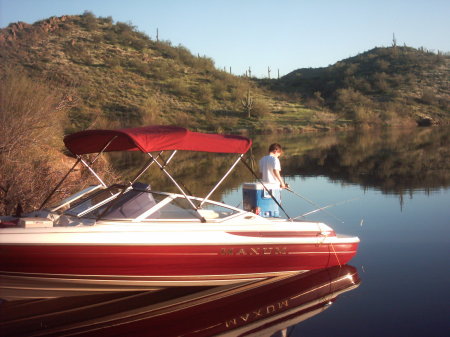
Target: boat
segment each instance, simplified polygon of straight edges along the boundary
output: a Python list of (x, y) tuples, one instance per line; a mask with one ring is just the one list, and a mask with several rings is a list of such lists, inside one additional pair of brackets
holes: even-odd
[[(127, 290), (131, 291), (152, 290), (175, 286), (216, 286), (264, 279), (346, 264), (357, 253), (359, 237), (338, 234), (325, 223), (285, 217), (264, 217), (254, 212), (212, 200), (211, 196), (239, 162), (251, 170), (244, 157), (251, 147), (251, 140), (242, 136), (194, 132), (181, 127), (159, 125), (113, 130), (84, 130), (64, 137), (65, 146), (77, 160), (53, 192), (57, 190), (77, 165), (83, 165), (98, 179), (99, 184), (90, 186), (51, 206), (45, 206), (51, 196), (46, 199), (39, 210), (16, 217), (1, 217), (0, 229), (0, 298), (16, 297), (37, 290), (49, 290), (49, 298), (72, 294)], [(194, 151), (229, 154), (233, 159), (230, 168), (205, 197), (191, 196), (167, 169), (178, 151)], [(122, 184), (107, 185), (91, 166), (102, 153), (115, 151), (140, 151), (148, 160), (132, 179)], [(153, 165), (157, 166), (176, 187), (176, 193), (153, 190), (150, 185), (140, 182), (139, 178)]]
[(5, 335), (24, 336), (167, 336), (271, 336), (280, 331), (287, 333), (300, 323), (331, 308), (341, 294), (357, 288), (361, 282), (356, 269), (348, 265), (310, 271), (295, 275), (279, 276), (258, 281), (213, 287), (179, 287), (167, 288), (154, 292), (141, 291), (137, 292), (116, 292), (91, 295), (7, 302), (0, 305), (0, 329)]

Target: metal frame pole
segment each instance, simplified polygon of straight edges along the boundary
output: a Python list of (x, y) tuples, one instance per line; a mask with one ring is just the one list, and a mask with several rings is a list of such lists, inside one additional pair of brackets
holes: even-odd
[(62, 179), (56, 186), (52, 191), (42, 203), (39, 208), (40, 209), (44, 208), (43, 207), (53, 195), (56, 191), (61, 185), (78, 164), (80, 162), (80, 158), (78, 158), (74, 165), (72, 167), (66, 174)]
[(200, 209), (201, 207), (212, 194), (225, 179), (231, 172), (243, 156), (243, 154), (241, 154), (233, 164), (230, 168), (221, 179), (213, 188), (202, 201), (199, 206)]
[(105, 188), (107, 186), (106, 185), (95, 172), (90, 166), (91, 165), (96, 161), (99, 157), (107, 148), (117, 137), (118, 136), (114, 136), (93, 159), (90, 164), (86, 163), (82, 158), (81, 155), (76, 155), (77, 159), (76, 163), (73, 166), (67, 173), (63, 178), (52, 191), (49, 196), (45, 199), (39, 208), (40, 210), (46, 204), (51, 197), (61, 185), (78, 164), (81, 161), (102, 184)]
[(80, 160), (82, 164), (86, 166), (91, 173), (97, 178), (102, 185), (106, 188), (107, 186), (94, 170), (91, 167), (80, 155), (77, 155), (77, 156)]
[[(206, 222), (205, 218), (199, 213), (198, 209), (188, 197), (187, 195), (181, 187), (177, 182), (170, 174), (165, 168), (164, 166), (160, 164), (157, 160), (154, 160), (155, 162), (160, 168), (169, 178), (179, 190), (183, 195), (188, 202), (192, 207), (198, 214), (202, 222)], [(146, 153), (152, 158), (153, 158), (152, 154), (150, 153)]]

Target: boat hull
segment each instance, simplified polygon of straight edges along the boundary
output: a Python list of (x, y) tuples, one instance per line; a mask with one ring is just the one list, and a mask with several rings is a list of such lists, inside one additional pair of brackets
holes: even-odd
[(315, 244), (217, 245), (187, 246), (171, 245), (159, 246), (137, 245), (34, 245), (30, 246), (18, 245), (7, 245), (0, 248), (2, 258), (0, 264), (0, 271), (55, 274), (100, 275), (144, 276), (181, 276), (247, 274), (308, 270), (322, 268), (346, 263), (356, 254), (358, 243), (341, 243), (339, 244)]
[(356, 254), (358, 243), (350, 242), (335, 244), (303, 244), (227, 245), (223, 244), (213, 245), (114, 245), (110, 244), (102, 245), (0, 245), (0, 273), (1, 287), (16, 290), (32, 288), (65, 291), (106, 291), (156, 289), (160, 287), (194, 285), (222, 285), (260, 279), (277, 275), (293, 273), (345, 264)]

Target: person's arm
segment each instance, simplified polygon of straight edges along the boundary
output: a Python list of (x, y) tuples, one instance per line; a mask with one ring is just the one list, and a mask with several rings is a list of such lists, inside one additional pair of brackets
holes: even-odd
[(286, 186), (280, 174), (280, 171), (275, 169), (273, 169), (274, 176), (275, 176), (280, 183), (280, 187), (282, 188), (286, 188)]

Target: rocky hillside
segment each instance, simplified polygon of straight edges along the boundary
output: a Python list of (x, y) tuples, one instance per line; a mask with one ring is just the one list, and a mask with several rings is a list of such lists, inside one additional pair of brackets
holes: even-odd
[(185, 125), (191, 129), (234, 132), (241, 129), (250, 129), (254, 131), (298, 131), (347, 127), (356, 124), (372, 125), (417, 124), (449, 124), (449, 57), (406, 47), (377, 48), (326, 68), (297, 70), (278, 80), (263, 80), (235, 76), (215, 68), (213, 60), (205, 56), (193, 55), (183, 46), (172, 46), (170, 42), (151, 39), (130, 24), (113, 21), (111, 17), (100, 19), (88, 11), (84, 15), (56, 17), (30, 24), (18, 22), (0, 30), (0, 69), (3, 73), (19, 72), (35, 80), (44, 81), (49, 87), (64, 91), (65, 105), (70, 107), (64, 132), (90, 128), (128, 126), (157, 123)]
[[(115, 22), (110, 18), (96, 18), (91, 12), (80, 16), (55, 17), (33, 24), (15, 23), (0, 31), (0, 63), (2, 70), (13, 67), (34, 78), (44, 78), (53, 85), (67, 90), (72, 106), (70, 113), (70, 129), (83, 129), (102, 126), (129, 126), (154, 123), (174, 123), (197, 129), (208, 129), (213, 130), (243, 128), (259, 122), (259, 116), (270, 111), (270, 105), (274, 104), (273, 97), (257, 87), (250, 79), (237, 77), (216, 69), (212, 60), (204, 56), (193, 56), (184, 46), (173, 46), (167, 41), (154, 41), (128, 23)], [(249, 93), (253, 102), (250, 120), (244, 110), (243, 100)]]
[(272, 87), (282, 91), (299, 92), (308, 100), (310, 105), (328, 108), (344, 115), (353, 120), (369, 122), (374, 119), (378, 119), (386, 121), (401, 117), (425, 124), (437, 124), (448, 123), (450, 116), (450, 54), (429, 52), (423, 49), (418, 50), (408, 47), (393, 46), (389, 48), (376, 48), (351, 58), (346, 59), (326, 68), (312, 69), (299, 69), (272, 83)]

